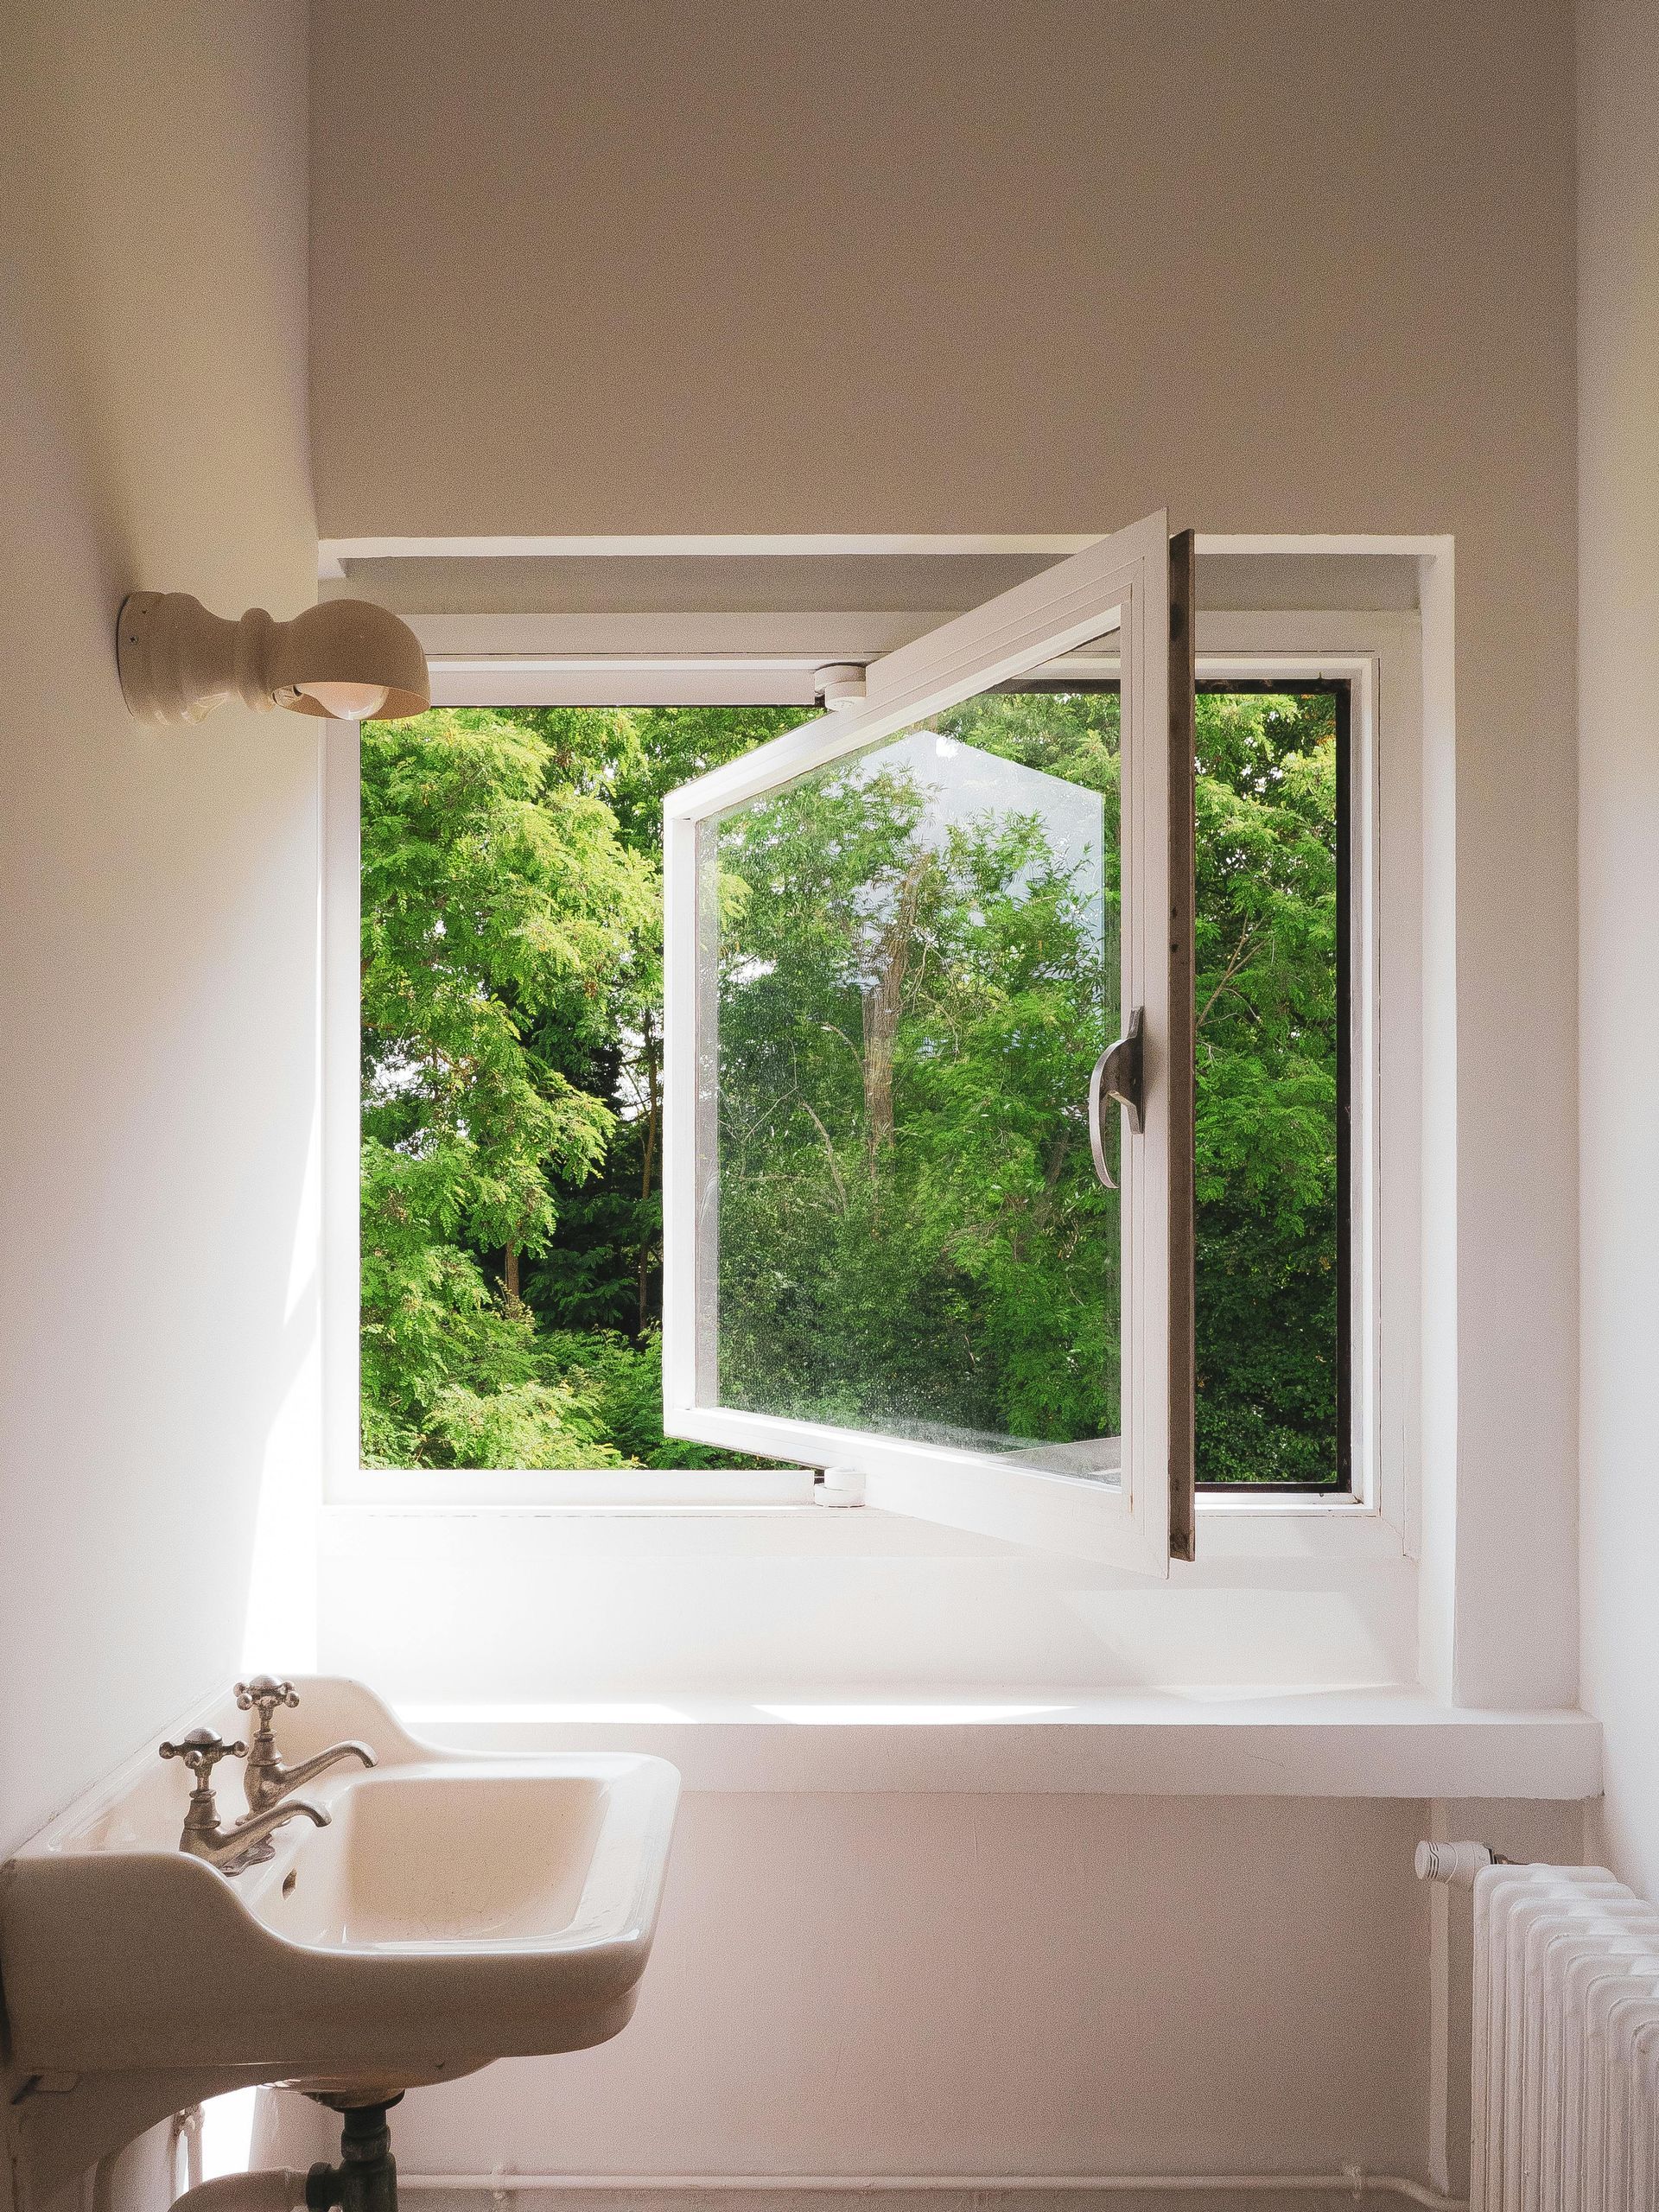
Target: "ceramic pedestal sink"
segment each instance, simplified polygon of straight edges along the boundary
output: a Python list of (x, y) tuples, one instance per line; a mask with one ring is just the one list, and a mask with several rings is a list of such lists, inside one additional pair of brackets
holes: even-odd
[[(275, 1857), (232, 1878), (177, 1848), (188, 1779), (147, 1749), (40, 1834), (0, 1872), (0, 1959), (15, 2063), (29, 2075), (198, 2069), (368, 2096), (467, 2071), (499, 2056), (563, 2052), (607, 2039), (631, 2017), (652, 1938), (679, 1786), (676, 1770), (652, 1757), (582, 1755), (513, 1758), (449, 1751), (415, 1741), (372, 1694), (356, 1683), (312, 1677), (283, 1730), (284, 1753), (296, 1762), (339, 1738), (361, 1738), (377, 1753), (377, 1767), (338, 1766), (300, 1792), (331, 1814), (326, 1828), (296, 1819), (276, 1833)], [(215, 1777), (223, 1824), (243, 1813), (239, 1761), (226, 1759)], [(240, 1719), (228, 1694), (184, 1720), (234, 1737)]]

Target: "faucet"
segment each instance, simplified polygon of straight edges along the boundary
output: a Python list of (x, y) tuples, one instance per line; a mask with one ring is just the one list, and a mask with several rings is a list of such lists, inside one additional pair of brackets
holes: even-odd
[(180, 1840), (180, 1849), (203, 1859), (227, 1876), (238, 1875), (251, 1865), (274, 1856), (271, 1832), (292, 1818), (304, 1816), (319, 1827), (330, 1824), (332, 1815), (307, 1800), (294, 1798), (250, 1815), (227, 1830), (221, 1828), (211, 1777), (214, 1766), (226, 1756), (243, 1756), (247, 1747), (239, 1741), (227, 1745), (216, 1732), (200, 1726), (189, 1732), (179, 1743), (163, 1742), (159, 1748), (162, 1759), (181, 1758), (195, 1778)]
[(240, 1711), (257, 1710), (258, 1720), (245, 1770), (245, 1793), (251, 1812), (257, 1815), (269, 1810), (298, 1787), (347, 1757), (356, 1757), (366, 1769), (376, 1765), (376, 1756), (367, 1745), (353, 1740), (336, 1744), (291, 1768), (284, 1764), (276, 1746), (271, 1724), (275, 1709), (297, 1707), (300, 1698), (290, 1682), (260, 1675), (235, 1686), (236, 1701)]

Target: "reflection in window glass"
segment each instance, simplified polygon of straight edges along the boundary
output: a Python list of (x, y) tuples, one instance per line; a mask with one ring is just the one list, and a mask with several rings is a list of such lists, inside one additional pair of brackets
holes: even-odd
[(983, 696), (735, 809), (703, 830), (700, 899), (713, 1001), (702, 1008), (701, 1398), (729, 1406), (1008, 1456), (1023, 1464), (1114, 1480), (1120, 1463), (1118, 1201), (1095, 1177), (1084, 1118), (1090, 1071), (1118, 1020), (1118, 701), (1113, 694)]

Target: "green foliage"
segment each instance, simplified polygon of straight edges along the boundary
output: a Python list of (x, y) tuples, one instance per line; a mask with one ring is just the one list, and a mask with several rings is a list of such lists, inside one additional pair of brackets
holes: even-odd
[(615, 989), (653, 907), (650, 868), (622, 846), (602, 802), (550, 776), (550, 747), (534, 733), (486, 713), (439, 712), (364, 730), (362, 1347), (365, 1448), (434, 1465), (479, 1464), (474, 1450), (511, 1442), (527, 1465), (568, 1465), (579, 1430), (569, 1405), (528, 1372), (533, 1332), (524, 1315), (493, 1295), (481, 1261), (491, 1249), (545, 1250), (557, 1219), (550, 1175), (583, 1176), (604, 1156), (614, 1108), (525, 1045), (531, 1022), (599, 1039), (607, 991)]
[[(552, 710), (441, 711), (363, 730), (361, 1442), (366, 1465), (563, 1467), (731, 1461), (663, 1440), (654, 1327), (660, 1269), (660, 801), (664, 790), (799, 716), (774, 710), (721, 715)], [(612, 1331), (575, 1357), (569, 1327)]]
[(661, 1301), (662, 802), (669, 791), (802, 721), (798, 708), (677, 708), (619, 709), (524, 709), (512, 717), (548, 747), (550, 772), (610, 811), (619, 843), (647, 871), (651, 886), (649, 912), (635, 933), (630, 961), (608, 988), (600, 1024), (593, 1033), (578, 1033), (552, 1019), (538, 1027), (532, 1040), (537, 1052), (582, 1089), (609, 1102), (613, 1116), (605, 1156), (593, 1173), (553, 1175), (560, 1234), (526, 1268), (523, 1295), (548, 1326), (567, 1330), (609, 1330), (641, 1341), (659, 1319)]
[(1309, 696), (1202, 695), (1198, 702), (1197, 1007), (1198, 1429), (1201, 1477), (1224, 1481), (1332, 1482), (1337, 1474), (1337, 738), (1334, 699)]
[[(1110, 695), (994, 695), (938, 719), (939, 768), (919, 754), (855, 774), (842, 763), (728, 818), (704, 896), (718, 902), (722, 935), (721, 1265), (722, 1395), (728, 1401), (934, 1434), (1063, 1442), (1116, 1431), (1117, 1203), (1094, 1179), (1081, 1114), (1090, 1065), (1116, 1025), (1117, 701)], [(364, 732), (364, 1452), (370, 1464), (531, 1467), (747, 1464), (662, 1435), (660, 1379), (661, 802), (664, 791), (798, 720), (789, 709), (444, 712)], [(1209, 696), (1199, 701), (1198, 1126), (1201, 1474), (1226, 1480), (1331, 1480), (1335, 1440), (1335, 729), (1330, 699)], [(1016, 765), (987, 773), (1001, 799), (927, 816), (950, 746)]]
[[(722, 1398), (741, 1406), (949, 1441), (1069, 1441), (1116, 1434), (1116, 1201), (1094, 1178), (1083, 1119), (1090, 1070), (1107, 1036), (1116, 980), (1116, 699), (993, 696), (941, 715), (932, 731), (826, 769), (730, 816), (721, 831), (721, 1381)], [(1092, 791), (1047, 781), (1058, 760)]]

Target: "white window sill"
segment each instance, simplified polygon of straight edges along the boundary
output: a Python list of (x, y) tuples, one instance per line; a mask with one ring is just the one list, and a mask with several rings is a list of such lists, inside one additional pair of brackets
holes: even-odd
[(387, 1469), (359, 1468), (335, 1475), (329, 1483), (329, 1503), (356, 1509), (445, 1511), (505, 1510), (727, 1510), (753, 1507), (812, 1507), (813, 1474), (804, 1469), (663, 1471), (637, 1468), (556, 1471)]
[(679, 1767), (687, 1789), (719, 1792), (930, 1792), (1585, 1800), (1601, 1791), (1601, 1726), (1577, 1710), (1516, 1713), (1446, 1707), (1414, 1688), (1255, 1695), (1217, 1688), (1077, 1694), (1032, 1691), (950, 1699), (936, 1692), (791, 1694), (753, 1701), (709, 1696), (572, 1704), (399, 1702), (398, 1716), (417, 1735), (461, 1747), (510, 1751), (605, 1749), (658, 1754)]
[(1162, 1686), (1250, 1685), (1264, 1694), (1415, 1681), (1419, 1600), (1416, 1571), (1396, 1532), (1377, 1516), (1214, 1516), (1200, 1526), (1198, 1561), (1159, 1579), (877, 1510), (780, 1506), (584, 1509), (502, 1503), (486, 1494), (466, 1505), (403, 1502), (325, 1508), (318, 1530), (318, 1664), (323, 1671), (363, 1676), (409, 1702), (602, 1700), (737, 1695), (887, 1697), (1005, 1701), (1007, 1685), (1065, 1685), (1064, 1701)]
[[(899, 1518), (872, 1507), (826, 1507), (815, 1502), (811, 1473), (799, 1470), (663, 1471), (645, 1470), (467, 1472), (363, 1469), (331, 1479), (326, 1511), (342, 1516), (531, 1516), (580, 1520), (692, 1519), (729, 1522), (734, 1548), (741, 1548), (754, 1522), (792, 1521), (802, 1541), (813, 1542), (809, 1528), (821, 1525), (827, 1548), (849, 1541), (833, 1533), (835, 1524), (863, 1523), (868, 1535)], [(1248, 1494), (1199, 1493), (1200, 1563), (1266, 1558), (1399, 1559), (1403, 1548), (1401, 1533), (1377, 1512), (1349, 1497)]]

